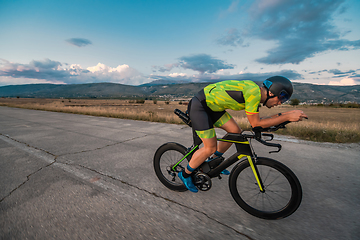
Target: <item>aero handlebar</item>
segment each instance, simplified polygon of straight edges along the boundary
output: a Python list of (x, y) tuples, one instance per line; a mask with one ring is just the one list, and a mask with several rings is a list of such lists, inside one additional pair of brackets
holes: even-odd
[[(242, 133), (241, 135), (247, 138), (251, 138), (256, 140), (264, 145), (271, 147), (277, 147), (278, 149), (279, 150), (268, 152), (271, 153), (278, 152), (281, 150), (282, 146), (280, 144), (272, 143), (267, 142), (270, 141), (274, 138), (273, 134), (267, 133), (262, 133), (265, 132), (273, 132), (286, 127), (284, 126), (291, 122), (290, 121), (286, 121), (284, 122), (279, 124), (275, 126), (267, 127), (269, 128), (256, 127), (252, 128), (252, 132), (255, 134), (246, 134)], [(191, 127), (192, 125), (191, 120), (187, 112), (185, 112), (185, 113), (178, 109), (174, 109), (174, 113), (179, 116), (180, 119), (186, 124)], [(261, 139), (262, 136), (266, 136), (271, 138), (272, 139), (266, 141)], [(308, 119), (307, 116), (306, 119)]]

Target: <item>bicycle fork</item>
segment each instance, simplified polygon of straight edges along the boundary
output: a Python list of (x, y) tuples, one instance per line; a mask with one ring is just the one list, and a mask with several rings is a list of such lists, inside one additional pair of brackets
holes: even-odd
[(258, 186), (259, 186), (260, 191), (263, 193), (265, 192), (265, 190), (260, 174), (259, 174), (257, 166), (256, 167), (255, 163), (251, 157), (252, 156), (246, 155), (244, 155), (242, 154), (237, 157), (240, 159), (243, 157), (247, 157), (247, 159), (249, 163), (255, 178)]

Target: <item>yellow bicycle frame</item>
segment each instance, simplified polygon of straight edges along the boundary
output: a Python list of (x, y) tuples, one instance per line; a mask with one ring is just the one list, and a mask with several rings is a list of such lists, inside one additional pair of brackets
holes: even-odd
[(238, 156), (238, 159), (240, 159), (244, 157), (247, 157), (248, 161), (250, 165), (254, 175), (259, 187), (261, 192), (264, 192), (263, 185), (260, 180), (257, 168), (256, 168), (252, 159), (251, 156), (242, 154)]

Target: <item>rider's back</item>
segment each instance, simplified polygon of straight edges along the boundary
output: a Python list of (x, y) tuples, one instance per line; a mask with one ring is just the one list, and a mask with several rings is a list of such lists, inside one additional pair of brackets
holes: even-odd
[(204, 91), (206, 99), (206, 103), (209, 108), (214, 111), (224, 111), (225, 109), (240, 110), (244, 110), (249, 114), (258, 112), (258, 106), (260, 103), (261, 95), (259, 86), (255, 83), (253, 81), (247, 80), (240, 81), (236, 80), (228, 80), (220, 82), (211, 84), (204, 88)]

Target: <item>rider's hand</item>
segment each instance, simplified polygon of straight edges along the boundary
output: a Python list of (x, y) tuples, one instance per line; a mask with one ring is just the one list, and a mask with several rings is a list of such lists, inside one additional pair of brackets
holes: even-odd
[(287, 115), (288, 119), (288, 121), (296, 122), (300, 121), (304, 118), (308, 118), (306, 114), (301, 110), (291, 110), (293, 111), (289, 111), (285, 113)]

